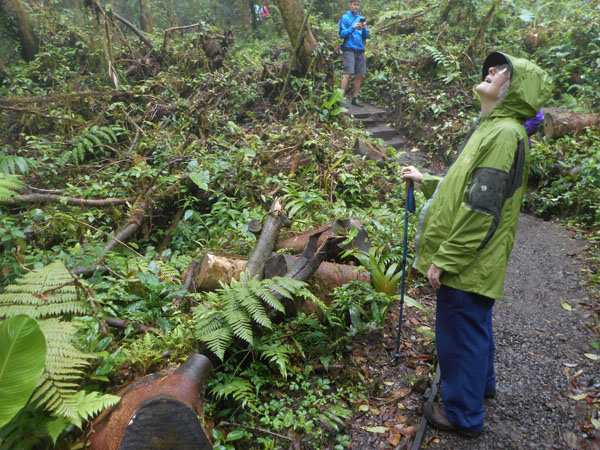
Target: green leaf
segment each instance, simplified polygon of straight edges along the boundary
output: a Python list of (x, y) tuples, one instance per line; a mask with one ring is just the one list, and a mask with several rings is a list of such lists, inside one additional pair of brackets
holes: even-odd
[(376, 426), (372, 427), (360, 427), (367, 431), (373, 433), (383, 434), (389, 431), (389, 429), (388, 427), (380, 426)]
[(237, 440), (242, 439), (245, 435), (244, 431), (240, 429), (236, 429), (227, 434), (226, 441), (227, 442), (229, 442)]
[(563, 301), (562, 303), (561, 301), (561, 305), (565, 310), (569, 311), (572, 311), (572, 306), (568, 303)]
[(200, 171), (198, 172), (193, 172), (189, 174), (189, 178), (201, 189), (204, 190), (208, 190), (209, 183), (210, 179), (210, 175), (208, 171)]
[[(422, 305), (416, 300), (405, 294), (404, 297), (404, 301), (407, 305), (415, 307), (420, 310), (428, 314), (429, 314), (429, 311)], [(397, 296), (394, 296), (395, 299), (400, 300), (400, 295), (395, 295)]]
[(44, 369), (46, 354), (46, 340), (36, 320), (24, 315), (18, 315), (3, 321), (0, 325), (0, 387), (0, 427), (4, 426), (27, 402), (35, 388)]
[(589, 359), (595, 361), (596, 361), (600, 360), (600, 356), (599, 356), (595, 354), (589, 353), (585, 353), (584, 356)]

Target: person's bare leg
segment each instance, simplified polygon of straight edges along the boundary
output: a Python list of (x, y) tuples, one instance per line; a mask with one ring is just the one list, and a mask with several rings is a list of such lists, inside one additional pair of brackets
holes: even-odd
[(353, 97), (358, 97), (358, 95), (361, 85), (362, 79), (362, 75), (356, 74), (355, 73), (353, 88)]
[(348, 74), (344, 74), (343, 78), (342, 79), (341, 88), (345, 95), (346, 90), (349, 83), (350, 77), (352, 75)]

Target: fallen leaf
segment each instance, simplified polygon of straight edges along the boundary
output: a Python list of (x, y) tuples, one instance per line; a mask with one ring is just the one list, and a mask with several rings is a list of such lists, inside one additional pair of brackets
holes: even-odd
[(387, 432), (389, 429), (388, 427), (380, 426), (376, 426), (372, 427), (360, 427), (366, 431), (374, 433), (382, 434)]
[(392, 386), (396, 383), (395, 382), (389, 381), (385, 381), (384, 384), (388, 386)]
[(402, 436), (401, 432), (395, 429), (392, 429), (389, 436), (388, 441), (392, 447), (395, 447), (399, 445), (401, 440)]
[(367, 404), (363, 404), (359, 406), (358, 410), (362, 412), (363, 411), (367, 411), (369, 410), (369, 406)]
[(371, 408), (370, 410), (372, 414), (376, 415), (380, 415), (381, 413), (381, 411), (379, 409), (375, 408)]
[(573, 368), (577, 367), (578, 364), (576, 363), (564, 363), (562, 364), (566, 367)]
[(582, 394), (576, 394), (578, 395), (570, 394), (566, 396), (572, 399), (577, 401), (585, 399), (587, 396), (588, 395), (584, 393)]
[(568, 311), (572, 311), (572, 307), (569, 303), (565, 302), (561, 302), (562, 307), (566, 310)]
[(591, 418), (590, 420), (595, 429), (600, 430), (600, 421), (599, 419)]
[(595, 361), (600, 360), (600, 356), (599, 356), (595, 354), (589, 353), (585, 353), (584, 356), (591, 360)]

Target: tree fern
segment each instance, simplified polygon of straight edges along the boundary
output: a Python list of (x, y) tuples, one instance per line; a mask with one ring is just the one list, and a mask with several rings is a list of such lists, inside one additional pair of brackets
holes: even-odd
[(24, 183), (22, 183), (17, 175), (12, 175), (4, 173), (0, 173), (0, 203), (10, 203), (13, 196), (18, 195), (18, 191), (23, 189), (26, 187)]
[(45, 409), (54, 415), (80, 427), (82, 423), (103, 408), (116, 404), (121, 399), (116, 396), (80, 391), (80, 382), (84, 372), (96, 355), (81, 351), (74, 345), (74, 337), (77, 330), (76, 324), (69, 321), (61, 320), (61, 316), (70, 315), (89, 314), (90, 308), (86, 301), (78, 296), (76, 282), (62, 262), (54, 262), (19, 279), (12, 285), (8, 286), (0, 296), (0, 317), (11, 317), (23, 313), (38, 319), (39, 326), (45, 337), (47, 348), (44, 370), (30, 402)]
[(207, 345), (210, 350), (222, 360), (226, 351), (233, 342), (233, 338), (237, 337), (252, 345), (254, 339), (253, 330), (253, 324), (269, 329), (273, 326), (268, 314), (265, 305), (283, 313), (285, 309), (277, 297), (290, 298), (297, 295), (316, 300), (315, 296), (308, 290), (305, 283), (288, 278), (277, 277), (259, 281), (255, 279), (248, 280), (245, 272), (239, 281), (233, 280), (230, 285), (224, 285), (215, 292), (211, 292), (207, 294), (195, 294), (194, 296), (203, 302), (193, 310), (194, 318), (197, 324), (196, 337)]

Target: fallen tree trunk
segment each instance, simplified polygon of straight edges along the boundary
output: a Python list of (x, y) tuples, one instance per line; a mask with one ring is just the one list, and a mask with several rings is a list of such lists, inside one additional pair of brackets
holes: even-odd
[[(247, 262), (244, 258), (206, 253), (197, 267), (194, 276), (194, 283), (197, 289), (208, 290), (214, 290), (220, 288), (220, 282), (227, 284), (233, 279), (239, 280), (240, 274), (244, 271)], [(332, 286), (338, 286), (354, 280), (370, 282), (370, 275), (364, 270), (355, 266), (326, 262), (321, 263), (314, 273)], [(266, 261), (264, 271), (265, 278), (271, 278), (275, 276), (286, 276), (299, 260), (299, 256), (287, 255), (273, 255)]]
[[(324, 261), (320, 265), (314, 274), (327, 282), (331, 287), (340, 286), (351, 281), (357, 280), (370, 283), (370, 276), (368, 271), (361, 267)], [(271, 278), (275, 276), (284, 276), (297, 262), (299, 257), (291, 255), (284, 254), (271, 256), (265, 266), (265, 278)]]
[(579, 114), (571, 112), (563, 112), (557, 113), (545, 112), (543, 123), (544, 131), (545, 136), (552, 137), (560, 137), (569, 134), (574, 134), (589, 126), (591, 127), (600, 128), (600, 114)]
[(212, 369), (212, 364), (208, 358), (200, 354), (192, 353), (178, 369), (170, 368), (149, 376), (137, 381), (117, 394), (122, 397), (121, 402), (112, 408), (105, 411), (93, 421), (90, 432), (86, 438), (91, 444), (90, 450), (136, 450), (142, 448), (169, 448), (184, 450), (204, 450), (212, 449), (198, 416), (203, 414), (203, 406), (202, 395), (205, 383)]
[(35, 193), (17, 195), (10, 198), (11, 203), (22, 203), (45, 202), (64, 202), (69, 205), (80, 206), (101, 207), (119, 205), (125, 204), (134, 200), (134, 198), (122, 198), (100, 199), (88, 199), (64, 196), (62, 195)]

